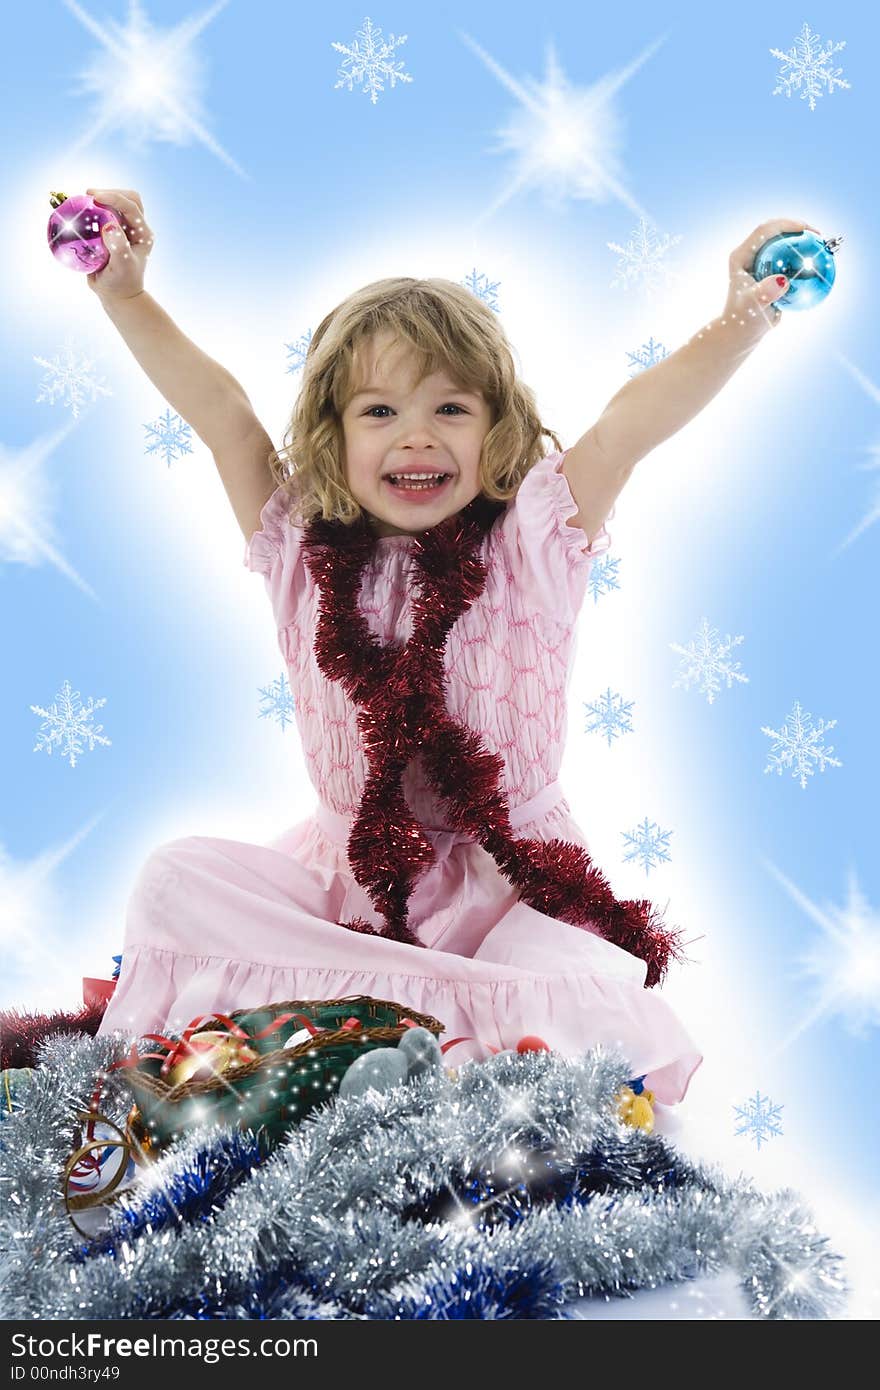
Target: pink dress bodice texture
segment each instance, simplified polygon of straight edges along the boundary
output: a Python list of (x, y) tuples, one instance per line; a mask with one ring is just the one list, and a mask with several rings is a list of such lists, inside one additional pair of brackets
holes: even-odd
[[(197, 1013), (232, 1011), (286, 999), (327, 999), (367, 993), (434, 1016), (445, 1025), (441, 1040), (468, 1037), (448, 1053), (450, 1066), (537, 1033), (553, 1048), (572, 1056), (599, 1043), (619, 1048), (662, 1103), (680, 1101), (702, 1057), (658, 988), (644, 989), (645, 963), (592, 932), (549, 917), (524, 904), (485, 849), (465, 833), (453, 831), (415, 756), (404, 773), (403, 793), (434, 846), (436, 859), (417, 880), (409, 901), (409, 922), (421, 946), (350, 931), (338, 923), (360, 917), (377, 926), (382, 921), (352, 872), (345, 849), (369, 770), (353, 705), (341, 683), (326, 679), (313, 652), (319, 593), (303, 557), (302, 530), (288, 520), (286, 491), (280, 486), (264, 505), (259, 529), (245, 546), (244, 565), (264, 578), (291, 690), (296, 724), (317, 802), (315, 811), (265, 846), (195, 834), (157, 847), (142, 866), (129, 900), (120, 977), (98, 1032), (181, 1031)], [(480, 544), (488, 578), (483, 591), (452, 627), (443, 653), (447, 708), (505, 760), (501, 783), (514, 836), (563, 840), (591, 849), (562, 792), (559, 776), (566, 736), (567, 698), (579, 615), (594, 558), (611, 545), (604, 525), (589, 547), (582, 528), (566, 524), (578, 509), (561, 469), (565, 453), (551, 453), (534, 465)], [(367, 624), (381, 643), (406, 642), (411, 633), (412, 536), (379, 537), (365, 569), (359, 602)]]

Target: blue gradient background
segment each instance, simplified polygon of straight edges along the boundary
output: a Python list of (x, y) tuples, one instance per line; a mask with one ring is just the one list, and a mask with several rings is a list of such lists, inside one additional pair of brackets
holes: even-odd
[[(816, 904), (844, 906), (851, 867), (877, 923), (880, 895), (875, 799), (878, 776), (876, 615), (878, 528), (843, 544), (875, 504), (880, 365), (872, 280), (875, 233), (878, 15), (853, 3), (807, 14), (799, 4), (739, 5), (735, 16), (700, 5), (631, 6), (389, 5), (368, 11), (384, 37), (408, 35), (395, 54), (414, 81), (386, 88), (374, 105), (360, 87), (334, 88), (342, 58), (331, 42), (352, 43), (365, 18), (361, 7), (236, 1), (219, 7), (188, 50), (199, 64), (200, 121), (211, 138), (157, 139), (148, 122), (124, 116), (91, 135), (98, 101), (81, 79), (104, 49), (71, 4), (46, 2), (9, 11), (0, 66), (7, 154), (2, 356), (6, 385), (0, 475), (27, 450), (38, 454), (22, 487), (28, 521), (64, 560), (12, 546), (16, 523), (0, 520), (4, 681), (0, 682), (2, 1007), (75, 1007), (83, 975), (108, 975), (123, 939), (125, 905), (140, 864), (159, 842), (192, 833), (267, 842), (315, 806), (295, 728), (259, 716), (260, 692), (283, 671), (263, 582), (242, 568), (243, 540), (208, 451), (199, 441), (172, 463), (145, 451), (145, 427), (166, 409), (81, 277), (52, 260), (45, 242), (49, 189), (137, 188), (156, 239), (145, 285), (187, 334), (238, 376), (277, 446), (299, 385), (288, 349), (358, 285), (395, 273), (464, 279), (474, 268), (497, 287), (499, 314), (546, 422), (570, 446), (630, 375), (629, 358), (652, 336), (672, 352), (724, 306), (729, 251), (763, 220), (792, 216), (844, 237), (833, 294), (811, 314), (789, 314), (700, 415), (638, 465), (609, 523), (621, 587), (583, 605), (562, 782), (615, 893), (651, 897), (695, 944), (664, 988), (706, 1055), (684, 1106), (696, 1147), (769, 1185), (794, 1183), (857, 1250), (877, 1159), (877, 1026), (856, 1035), (836, 1013), (782, 1045), (816, 997), (797, 963), (822, 931), (766, 866), (772, 864)], [(527, 184), (509, 195), (514, 159), (500, 138), (520, 102), (464, 39), (465, 34), (525, 89), (544, 78), (548, 42), (571, 87), (584, 89), (660, 44), (617, 91), (619, 179), (663, 233), (683, 238), (667, 257), (676, 279), (653, 296), (610, 285), (637, 215), (612, 193), (599, 199)], [(838, 721), (824, 739), (843, 764), (799, 782), (763, 772), (772, 746), (760, 726), (780, 728), (796, 700), (818, 720)], [(668, 644), (690, 642), (703, 615), (721, 632), (746, 638), (733, 654), (750, 681), (706, 698), (673, 686), (680, 662)], [(42, 720), (29, 706), (50, 706), (66, 678), (83, 699), (107, 699), (95, 717), (113, 746), (86, 750), (73, 770), (59, 753), (33, 752)], [(791, 49), (806, 20), (824, 42), (847, 40), (833, 60), (851, 86), (808, 102), (771, 95), (781, 65), (769, 48)], [(36, 399), (43, 369), (68, 334), (111, 389), (81, 414)], [(586, 730), (585, 706), (609, 686), (634, 702), (634, 730), (611, 745)], [(760, 1148), (734, 1133), (733, 1108), (758, 1091), (782, 1105), (783, 1134)], [(650, 870), (623, 861), (623, 835), (646, 816), (671, 831), (671, 861)], [(209, 8), (150, 0), (142, 12), (159, 32)], [(128, 9), (118, 2), (81, 7), (94, 25), (124, 24)]]

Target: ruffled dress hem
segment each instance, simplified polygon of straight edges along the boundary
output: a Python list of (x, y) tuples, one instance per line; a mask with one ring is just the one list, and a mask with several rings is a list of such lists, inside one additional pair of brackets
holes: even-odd
[[(483, 979), (455, 978), (456, 956), (430, 951), (432, 969), (439, 953), (450, 975), (318, 966), (289, 966), (189, 954), (142, 945), (127, 946), (121, 976), (98, 1031), (101, 1036), (118, 1029), (136, 1036), (155, 1031), (180, 1033), (197, 1015), (248, 1009), (289, 999), (336, 999), (359, 994), (393, 1001), (437, 1019), (444, 1027), (440, 1045), (456, 1037), (468, 1038), (447, 1053), (449, 1066), (469, 1058), (486, 1059), (490, 1047), (513, 1049), (522, 1036), (538, 1034), (552, 1049), (572, 1057), (600, 1044), (620, 1050), (630, 1063), (633, 1076), (645, 1075), (645, 1085), (666, 1105), (681, 1101), (702, 1059), (666, 1001), (631, 978), (591, 972), (539, 975), (513, 968), (485, 970)], [(351, 934), (337, 924), (326, 924), (326, 932)], [(602, 948), (609, 945), (590, 933), (583, 933)], [(463, 974), (470, 963), (458, 959)], [(407, 951), (422, 953), (422, 947), (405, 947)], [(398, 945), (378, 939), (376, 945)]]

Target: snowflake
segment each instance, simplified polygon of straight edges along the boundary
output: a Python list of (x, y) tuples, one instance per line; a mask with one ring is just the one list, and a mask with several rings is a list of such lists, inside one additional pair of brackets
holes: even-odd
[(741, 1121), (735, 1134), (751, 1133), (757, 1144), (758, 1150), (766, 1138), (783, 1134), (779, 1117), (783, 1105), (772, 1105), (767, 1097), (762, 1098), (760, 1092), (756, 1092), (755, 1096), (749, 1100), (745, 1106), (735, 1106), (734, 1108)]
[(661, 832), (656, 823), (649, 822), (646, 816), (644, 822), (633, 832), (623, 832), (624, 838), (630, 842), (631, 848), (630, 852), (624, 855), (624, 860), (640, 859), (647, 874), (659, 861), (670, 861), (667, 842), (672, 832)]
[(620, 588), (617, 577), (617, 568), (621, 562), (618, 558), (612, 559), (607, 554), (594, 560), (587, 582), (587, 587), (593, 595), (596, 604), (601, 593), (609, 592), (614, 588)]
[(69, 757), (72, 769), (76, 764), (76, 756), (83, 752), (81, 741), (84, 737), (89, 743), (89, 750), (93, 752), (95, 742), (111, 747), (111, 740), (101, 735), (102, 724), (92, 728), (92, 714), (107, 702), (105, 697), (93, 703), (91, 696), (87, 707), (81, 705), (79, 692), (71, 692), (70, 683), (65, 680), (61, 692), (57, 695), (50, 710), (31, 705), (31, 711), (41, 715), (47, 722), (41, 729), (33, 751), (38, 751), (43, 747), (50, 756), (54, 745), (64, 744), (64, 755)]
[(717, 631), (703, 618), (696, 636), (686, 648), (670, 642), (669, 647), (684, 657), (683, 670), (674, 682), (672, 687), (683, 686), (687, 691), (691, 681), (700, 681), (699, 690), (706, 695), (710, 705), (721, 687), (721, 679), (727, 679), (727, 688), (730, 689), (734, 679), (747, 684), (749, 678), (739, 672), (739, 662), (729, 662), (730, 650), (744, 640), (742, 635), (732, 638), (728, 635), (723, 642), (719, 640)]
[(486, 274), (477, 274), (476, 267), (472, 272), (465, 277), (464, 284), (475, 296), (483, 301), (488, 307), (497, 312), (498, 307), (495, 293), (499, 282), (489, 283)]
[(291, 691), (287, 683), (286, 676), (283, 674), (267, 687), (260, 690), (261, 697), (267, 708), (260, 711), (260, 717), (273, 716), (281, 725), (283, 731), (286, 727), (286, 720), (291, 719), (295, 707)]
[(668, 268), (662, 259), (673, 245), (682, 240), (680, 235), (673, 238), (667, 237), (660, 243), (643, 215), (641, 215), (638, 227), (625, 247), (615, 243), (606, 243), (609, 248), (620, 253), (622, 260), (617, 264), (621, 279), (612, 280), (610, 288), (620, 282), (625, 288), (634, 283), (640, 283), (651, 292), (661, 280), (661, 273), (669, 278)]
[(784, 94), (790, 98), (793, 90), (802, 87), (801, 99), (809, 98), (810, 110), (815, 110), (816, 98), (822, 96), (821, 86), (823, 82), (827, 85), (828, 95), (832, 93), (835, 85), (846, 89), (851, 85), (840, 77), (841, 68), (829, 72), (828, 65), (833, 53), (846, 47), (846, 40), (832, 46), (830, 39), (825, 50), (819, 50), (819, 37), (811, 32), (809, 26), (805, 21), (801, 35), (795, 41), (795, 47), (787, 53), (771, 48), (770, 53), (783, 61), (783, 70), (778, 74), (780, 81), (772, 94)]
[(640, 372), (646, 370), (655, 365), (669, 355), (667, 349), (661, 344), (655, 343), (652, 336), (636, 353), (626, 353), (630, 360), (630, 366), (635, 369), (629, 374), (631, 378)]
[[(347, 84), (351, 92), (355, 81), (361, 82), (366, 77), (364, 90), (370, 92), (371, 103), (377, 104), (377, 93), (385, 91), (381, 78), (389, 77), (393, 88), (397, 79), (412, 83), (413, 77), (402, 72), (403, 62), (395, 63), (390, 60), (396, 46), (406, 41), (407, 34), (397, 39), (390, 33), (388, 43), (377, 41), (382, 29), (375, 30), (368, 16), (351, 47), (333, 41), (332, 47), (347, 55), (338, 71), (340, 80), (335, 83), (335, 89)], [(358, 42), (363, 39), (363, 48)]]
[(607, 737), (608, 745), (611, 746), (612, 739), (625, 732), (632, 732), (630, 713), (634, 702), (624, 702), (619, 694), (613, 694), (609, 686), (599, 700), (585, 706), (588, 712), (593, 716), (594, 722), (587, 727), (587, 732), (603, 732)]
[(94, 378), (92, 360), (86, 357), (77, 357), (69, 337), (65, 342), (60, 354), (51, 360), (36, 356), (32, 359), (48, 370), (42, 381), (36, 403), (45, 400), (54, 405), (59, 397), (63, 404), (70, 406), (74, 419), (78, 418), (86, 393), (90, 393), (93, 403), (98, 393), (108, 396), (112, 395), (112, 391)]
[(762, 726), (760, 731), (778, 741), (771, 751), (770, 760), (764, 770), (765, 774), (774, 770), (781, 776), (784, 767), (792, 767), (792, 777), (799, 777), (802, 790), (807, 787), (806, 777), (814, 775), (815, 769), (811, 764), (811, 760), (819, 765), (819, 770), (824, 772), (826, 763), (838, 767), (843, 766), (839, 760), (830, 756), (834, 748), (826, 749), (818, 743), (819, 737), (837, 724), (836, 718), (826, 723), (820, 720), (818, 728), (812, 728), (812, 714), (803, 711), (797, 700), (781, 731)]
[(176, 450), (180, 453), (192, 453), (191, 438), (191, 427), (177, 414), (173, 415), (167, 408), (164, 415), (159, 417), (156, 423), (142, 426), (153, 435), (153, 439), (147, 444), (146, 453), (159, 452), (164, 453), (169, 467)]
[(312, 335), (311, 328), (303, 335), (294, 343), (286, 343), (285, 345), (290, 355), (290, 360), (286, 371), (291, 372), (299, 370), (304, 367)]

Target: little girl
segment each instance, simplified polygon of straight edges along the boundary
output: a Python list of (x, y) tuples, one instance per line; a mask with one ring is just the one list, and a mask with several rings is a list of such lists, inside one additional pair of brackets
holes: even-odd
[(785, 282), (754, 282), (747, 271), (762, 242), (805, 223), (780, 218), (758, 227), (730, 256), (730, 293), (724, 312), (672, 356), (625, 385), (591, 429), (568, 451), (542, 423), (531, 390), (519, 380), (499, 318), (474, 294), (446, 279), (389, 278), (353, 293), (324, 318), (309, 344), (301, 390), (279, 455), (238, 383), (184, 337), (142, 287), (143, 266), (153, 241), (136, 192), (98, 191), (124, 222), (106, 269), (88, 280), (152, 381), (210, 447), (247, 542), (244, 564), (265, 578), (318, 809), (267, 846), (194, 835), (161, 845), (146, 859), (129, 901), (120, 978), (98, 1032), (180, 1032), (194, 1016), (282, 1001), (373, 995), (434, 1016), (445, 1026), (442, 1041), (465, 1038), (448, 1056), (452, 1064), (535, 1035), (569, 1056), (599, 1043), (619, 1047), (660, 1103), (680, 1102), (702, 1056), (656, 987), (679, 943), (646, 902), (619, 902), (592, 857), (559, 783), (573, 636), (593, 558), (610, 546), (604, 523), (637, 461), (703, 407), (775, 321)]

